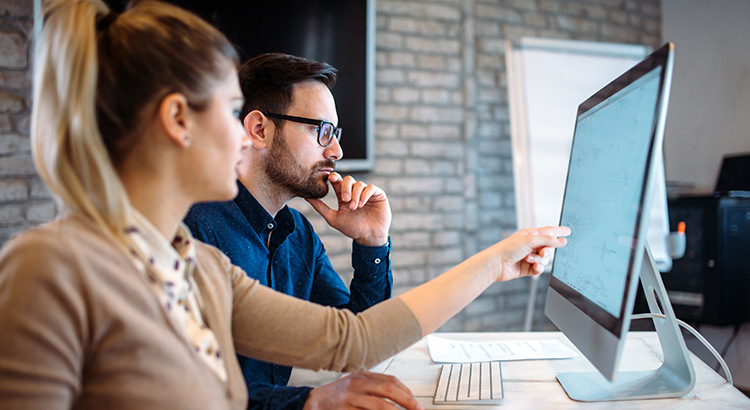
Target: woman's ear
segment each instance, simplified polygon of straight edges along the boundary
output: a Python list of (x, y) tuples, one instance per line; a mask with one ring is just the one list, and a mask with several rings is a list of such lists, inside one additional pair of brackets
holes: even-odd
[(168, 138), (175, 143), (182, 147), (188, 147), (191, 142), (191, 137), (189, 134), (189, 116), (188, 103), (186, 97), (180, 93), (171, 93), (162, 99), (158, 111), (158, 119), (164, 130)]
[(268, 146), (270, 137), (275, 129), (273, 122), (268, 119), (263, 113), (257, 110), (253, 110), (245, 116), (243, 123), (250, 142), (256, 150), (262, 150)]

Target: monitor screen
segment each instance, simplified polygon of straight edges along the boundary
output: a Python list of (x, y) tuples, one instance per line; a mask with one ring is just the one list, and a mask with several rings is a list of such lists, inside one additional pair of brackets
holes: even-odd
[(673, 57), (671, 45), (667, 44), (628, 70), (585, 101), (579, 106), (571, 149), (560, 224), (572, 228), (567, 247), (556, 250), (544, 312), (607, 379), (614, 378), (629, 324), (643, 263), (652, 263), (653, 256), (645, 256), (651, 204), (658, 184), (656, 180), (663, 177), (659, 167)]
[(572, 234), (566, 247), (557, 251), (552, 271), (554, 277), (614, 318), (620, 318), (627, 285), (632, 280), (634, 241), (638, 236), (643, 203), (645, 173), (649, 156), (659, 93), (661, 67), (656, 68), (594, 107), (578, 116), (574, 137), (560, 223), (571, 228)]

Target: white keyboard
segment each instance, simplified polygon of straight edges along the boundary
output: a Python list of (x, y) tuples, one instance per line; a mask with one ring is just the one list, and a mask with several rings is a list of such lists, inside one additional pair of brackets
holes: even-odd
[(491, 405), (504, 404), (504, 396), (500, 362), (495, 361), (491, 362), (478, 362), (458, 364), (442, 364), (433, 401), (434, 404), (484, 404)]

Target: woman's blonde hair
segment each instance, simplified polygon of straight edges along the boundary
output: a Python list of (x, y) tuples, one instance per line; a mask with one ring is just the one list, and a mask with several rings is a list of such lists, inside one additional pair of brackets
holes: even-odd
[(140, 137), (146, 123), (165, 96), (175, 92), (184, 93), (191, 108), (200, 110), (208, 107), (213, 86), (227, 75), (228, 64), (238, 64), (237, 52), (223, 35), (200, 18), (175, 6), (155, 1), (144, 1), (133, 4), (120, 15), (111, 12), (101, 0), (47, 0), (44, 9), (44, 24), (35, 55), (34, 83), (31, 136), (34, 161), (40, 175), (66, 209), (82, 213), (116, 238), (122, 238), (131, 208), (127, 194), (116, 171)]

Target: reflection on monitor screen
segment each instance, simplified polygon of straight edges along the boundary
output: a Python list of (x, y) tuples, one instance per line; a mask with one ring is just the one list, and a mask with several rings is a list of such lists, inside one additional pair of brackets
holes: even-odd
[[(695, 379), (691, 362), (652, 255), (646, 243), (652, 199), (660, 172), (661, 151), (673, 60), (672, 44), (666, 44), (579, 105), (571, 152), (560, 223), (571, 228), (567, 246), (556, 251), (545, 309), (546, 315), (599, 371), (559, 373), (557, 377), (567, 394), (575, 400), (596, 401), (670, 397), (682, 396), (691, 390)], [(663, 319), (655, 319), (654, 323), (664, 354), (663, 365), (656, 370), (617, 372), (629, 325), (640, 277), (651, 311), (663, 315)]]

